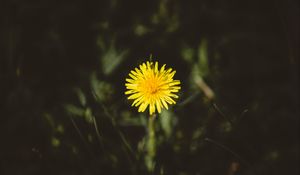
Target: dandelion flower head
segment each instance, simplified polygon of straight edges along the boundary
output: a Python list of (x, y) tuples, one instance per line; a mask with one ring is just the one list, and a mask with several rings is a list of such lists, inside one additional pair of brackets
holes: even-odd
[(157, 110), (159, 114), (163, 108), (168, 109), (168, 104), (175, 104), (177, 103), (173, 100), (179, 97), (174, 93), (177, 93), (181, 87), (180, 86), (180, 80), (174, 80), (173, 78), (176, 72), (176, 71), (171, 68), (166, 69), (164, 64), (159, 70), (158, 62), (151, 62), (147, 61), (146, 63), (142, 63), (138, 68), (136, 68), (129, 73), (130, 78), (126, 78), (126, 82), (125, 85), (127, 90), (125, 93), (128, 97), (129, 100), (134, 100), (132, 106), (138, 107), (138, 112), (144, 112), (149, 105), (149, 112), (151, 116)]

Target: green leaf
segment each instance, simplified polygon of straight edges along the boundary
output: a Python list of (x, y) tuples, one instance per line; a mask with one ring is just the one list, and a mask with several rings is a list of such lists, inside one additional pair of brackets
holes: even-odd
[(206, 39), (202, 39), (202, 40), (199, 46), (198, 51), (198, 57), (199, 73), (201, 77), (203, 77), (207, 76), (209, 72), (208, 57), (208, 50), (207, 41)]
[(167, 110), (162, 110), (160, 117), (159, 115), (159, 120), (162, 128), (167, 138), (169, 138), (171, 136), (175, 119), (175, 117), (173, 113), (171, 111)]
[(77, 107), (74, 105), (70, 104), (66, 104), (65, 106), (64, 104), (64, 108), (66, 111), (67, 112), (70, 114), (77, 116), (83, 116), (85, 114), (85, 110), (79, 107)]
[(79, 88), (75, 88), (74, 90), (78, 97), (79, 101), (82, 106), (85, 106), (86, 104), (86, 97), (82, 90)]
[(105, 51), (101, 58), (101, 62), (102, 70), (105, 75), (109, 75), (115, 71), (116, 69), (124, 59), (128, 52), (128, 50), (118, 51), (116, 49), (114, 45), (112, 43), (111, 45), (106, 52)]
[(96, 73), (93, 73), (91, 76), (91, 80), (90, 80), (92, 91), (93, 94), (95, 99), (100, 102), (104, 102), (104, 101), (108, 100), (113, 93), (113, 89), (111, 85), (111, 84), (108, 83), (103, 81), (99, 81), (97, 78)]

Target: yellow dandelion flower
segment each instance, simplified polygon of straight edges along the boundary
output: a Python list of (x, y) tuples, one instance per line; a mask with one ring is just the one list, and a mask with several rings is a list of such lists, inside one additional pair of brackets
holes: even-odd
[(130, 78), (126, 78), (126, 82), (125, 85), (127, 90), (125, 93), (128, 97), (129, 100), (134, 100), (132, 106), (139, 107), (137, 112), (144, 112), (149, 105), (149, 112), (151, 116), (157, 110), (159, 114), (162, 108), (168, 109), (168, 104), (174, 104), (176, 103), (173, 98), (178, 98), (178, 96), (173, 93), (177, 93), (181, 87), (179, 86), (181, 81), (177, 80), (173, 80), (174, 74), (175, 76), (176, 71), (171, 68), (165, 70), (165, 63), (159, 70), (158, 66), (158, 62), (155, 63), (147, 61), (147, 62), (140, 65), (139, 68), (140, 69), (136, 68), (129, 73)]

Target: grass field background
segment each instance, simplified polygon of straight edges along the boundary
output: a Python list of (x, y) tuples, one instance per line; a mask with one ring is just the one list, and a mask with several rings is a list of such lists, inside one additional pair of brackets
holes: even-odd
[[(98, 174), (127, 174), (230, 175), (294, 175), (299, 174), (299, 38), (299, 2), (293, 0), (261, 1), (257, 0), (247, 1), (196, 0), (192, 1), (167, 0), (141, 1), (135, 0), (123, 1), (119, 0), (105, 1), (12, 1), (1, 2), (0, 8), (0, 99), (0, 175), (23, 174), (89, 175)], [(173, 68), (177, 71), (175, 78), (181, 81), (181, 89), (177, 103), (157, 116), (155, 121), (156, 154), (152, 161), (154, 168), (150, 171), (147, 165), (148, 112), (139, 113), (125, 97), (125, 79), (130, 71), (142, 63), (149, 60), (151, 54), (153, 60)]]

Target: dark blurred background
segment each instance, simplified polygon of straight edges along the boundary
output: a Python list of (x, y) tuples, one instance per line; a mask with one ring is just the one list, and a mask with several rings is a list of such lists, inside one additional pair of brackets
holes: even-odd
[[(0, 1), (0, 175), (9, 175), (53, 174), (60, 175), (126, 174), (233, 175), (299, 175), (299, 66), (299, 0), (254, 0), (248, 1), (196, 0), (192, 1), (164, 0), (141, 1), (137, 0), (66, 1), (50, 0), (39, 1), (33, 0)], [(177, 70), (175, 78), (181, 80), (182, 88), (177, 104), (157, 117), (156, 124), (157, 151), (154, 171), (150, 173), (146, 166), (145, 142), (147, 138), (147, 113), (139, 113), (126, 98), (124, 83), (129, 71), (145, 61), (149, 60), (150, 54), (160, 65), (164, 64)]]

